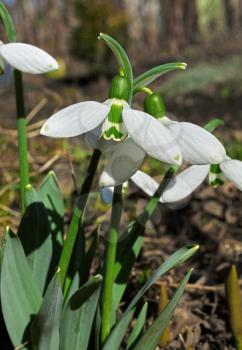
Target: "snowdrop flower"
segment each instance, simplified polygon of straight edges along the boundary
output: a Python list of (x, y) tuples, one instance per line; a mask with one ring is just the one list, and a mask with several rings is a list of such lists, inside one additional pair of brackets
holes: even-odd
[[(242, 192), (242, 161), (230, 159), (228, 156), (226, 159), (218, 165), (195, 165), (189, 167), (180, 173), (169, 182), (160, 199), (160, 203), (167, 204), (178, 203), (183, 201), (190, 197), (193, 192), (199, 187), (208, 175), (210, 184), (214, 186), (222, 185), (226, 179), (230, 181)], [(130, 179), (149, 196), (153, 196), (159, 185), (153, 178), (139, 170)]]
[[(205, 179), (208, 174), (210, 165), (201, 165), (199, 166), (193, 166), (189, 167), (170, 180), (163, 192), (160, 198), (160, 203), (168, 205), (174, 204), (175, 209), (179, 203), (179, 205), (187, 201), (192, 193)], [(149, 196), (152, 197), (155, 193), (159, 187), (159, 183), (147, 174), (141, 171), (137, 171), (131, 178), (132, 182), (133, 182)], [(112, 199), (113, 191), (113, 187), (104, 187), (101, 192), (103, 201), (106, 203), (111, 203)]]
[(101, 103), (90, 101), (82, 102), (69, 106), (58, 112), (48, 119), (41, 129), (41, 134), (46, 136), (55, 137), (73, 137), (78, 135), (85, 134), (96, 129), (97, 127), (101, 128), (101, 137), (106, 140), (120, 141), (122, 142), (129, 136), (136, 145), (140, 148), (142, 152), (169, 164), (181, 165), (182, 159), (180, 149), (168, 128), (147, 113), (131, 109), (128, 103), (131, 88), (129, 80), (123, 76), (116, 76), (112, 81), (108, 101)]
[[(177, 203), (181, 202), (187, 199), (201, 184), (205, 179), (209, 171), (209, 165), (202, 165), (198, 166), (194, 165), (194, 166), (189, 167), (170, 180), (168, 184), (161, 195), (160, 202), (164, 204)], [(153, 178), (141, 171), (137, 171), (130, 179), (149, 196), (153, 196), (159, 186), (159, 183), (153, 179)]]
[(46, 73), (55, 70), (59, 68), (57, 61), (50, 55), (46, 52), (39, 48), (32, 45), (27, 44), (23, 43), (9, 43), (5, 44), (0, 41), (0, 52), (1, 68), (4, 68), (4, 63), (8, 63), (14, 68), (22, 72), (26, 73), (37, 74)]
[[(160, 95), (153, 93), (147, 96), (144, 103), (144, 109), (171, 132), (176, 141), (180, 147), (183, 159), (187, 164), (198, 165), (216, 164), (221, 162), (225, 158), (226, 152), (222, 144), (218, 141), (216, 137), (204, 129), (194, 124), (185, 122), (176, 122), (171, 120), (164, 116), (164, 105)], [(124, 142), (119, 144), (113, 149), (113, 153), (100, 177), (100, 186), (106, 186), (108, 187), (118, 185), (126, 181), (139, 170), (146, 155), (146, 152), (134, 143), (132, 139), (128, 138)], [(167, 148), (169, 149), (170, 145), (166, 144)]]
[(196, 165), (215, 164), (219, 164), (225, 159), (226, 153), (224, 147), (216, 137), (200, 126), (187, 122), (181, 122), (173, 121), (164, 116), (164, 111), (163, 102), (159, 94), (153, 93), (146, 97), (144, 104), (144, 108), (146, 112), (152, 115), (163, 125), (170, 131), (180, 147), (182, 155), (183, 161), (189, 164)]

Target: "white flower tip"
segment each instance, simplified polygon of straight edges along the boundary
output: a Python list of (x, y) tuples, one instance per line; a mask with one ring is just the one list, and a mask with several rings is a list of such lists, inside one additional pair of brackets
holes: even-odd
[(174, 165), (176, 165), (180, 167), (182, 164), (182, 158), (181, 154), (177, 154), (174, 158)]
[(49, 72), (59, 70), (59, 68), (60, 68), (58, 63), (52, 56), (52, 59), (50, 63), (48, 64)]
[(49, 128), (48, 124), (46, 121), (41, 128), (40, 133), (41, 135), (48, 136)]
[(181, 69), (184, 69), (184, 71), (187, 67), (187, 63), (183, 63), (185, 62), (181, 63)]
[(102, 171), (104, 172), (102, 173), (99, 181), (99, 186), (102, 187), (112, 187), (116, 185), (117, 185), (114, 179), (115, 178), (112, 178), (106, 171)]

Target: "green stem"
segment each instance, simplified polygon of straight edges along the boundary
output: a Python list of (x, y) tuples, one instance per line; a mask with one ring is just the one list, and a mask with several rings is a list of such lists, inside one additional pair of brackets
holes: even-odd
[(112, 211), (110, 227), (107, 239), (106, 251), (104, 265), (104, 275), (102, 295), (102, 316), (101, 335), (101, 339), (102, 343), (104, 343), (111, 330), (111, 321), (112, 299), (113, 286), (114, 274), (114, 267), (116, 256), (117, 245), (118, 239), (118, 231), (122, 210), (122, 185), (115, 187), (114, 191), (112, 207)]
[[(138, 217), (135, 221), (130, 224), (126, 231), (122, 234), (121, 239), (119, 243), (118, 254), (118, 260), (122, 260), (126, 253), (127, 247), (133, 247), (139, 236), (143, 235), (144, 230), (147, 222), (153, 213), (157, 206), (160, 200), (161, 195), (168, 184), (177, 170), (178, 169), (174, 167), (170, 167), (167, 171), (164, 177), (157, 190), (153, 196), (149, 201), (146, 207), (142, 213)], [(115, 275), (114, 278), (116, 278), (121, 270), (122, 266), (123, 265), (119, 264), (118, 269), (116, 265)]]
[(15, 91), (16, 99), (17, 121), (18, 136), (19, 150), (19, 158), (20, 176), (21, 198), (21, 203), (22, 213), (25, 209), (24, 196), (25, 188), (29, 183), (29, 169), (27, 156), (28, 156), (27, 136), (26, 127), (25, 110), (24, 97), (23, 88), (22, 75), (20, 71), (14, 69)]
[(170, 167), (165, 174), (165, 175), (157, 190), (149, 201), (145, 209), (144, 210), (137, 219), (136, 221), (138, 226), (143, 230), (146, 224), (146, 223), (153, 213), (157, 206), (160, 200), (160, 198), (163, 192), (169, 183), (173, 176), (177, 170), (178, 169), (174, 167)]
[(101, 157), (101, 152), (96, 149), (93, 152), (88, 168), (87, 175), (83, 183), (78, 200), (77, 206), (74, 211), (70, 225), (64, 245), (59, 264), (60, 270), (60, 281), (63, 289), (72, 254), (76, 241), (79, 232), (82, 226), (83, 218), (84, 213), (87, 201), (91, 188), (98, 164)]

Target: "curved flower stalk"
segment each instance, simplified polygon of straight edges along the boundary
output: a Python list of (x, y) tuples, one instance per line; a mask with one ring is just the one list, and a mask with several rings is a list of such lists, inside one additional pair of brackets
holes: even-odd
[(147, 113), (132, 109), (127, 102), (130, 86), (126, 77), (122, 76), (116, 76), (113, 80), (111, 86), (108, 100), (103, 103), (89, 101), (78, 103), (63, 109), (55, 114), (46, 121), (41, 130), (42, 135), (53, 137), (72, 137), (84, 134), (94, 130), (98, 127), (101, 128), (101, 136), (104, 140), (121, 141), (125, 140), (129, 136), (136, 145), (140, 147), (142, 151), (155, 158), (169, 164), (181, 165), (182, 159), (180, 149), (170, 131), (157, 120)]
[(10, 64), (14, 68), (24, 73), (39, 74), (46, 73), (55, 70), (59, 68), (57, 61), (53, 57), (43, 50), (35, 46), (29, 44), (23, 43), (9, 43), (5, 44), (0, 41), (0, 56), (3, 62)]

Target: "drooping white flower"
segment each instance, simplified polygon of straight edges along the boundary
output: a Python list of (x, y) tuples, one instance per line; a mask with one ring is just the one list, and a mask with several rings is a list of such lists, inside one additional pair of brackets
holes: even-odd
[(164, 105), (160, 95), (153, 92), (146, 97), (144, 101), (144, 110), (158, 120), (163, 125), (169, 129), (178, 144), (179, 144), (184, 162), (194, 165), (195, 164), (217, 164), (225, 160), (226, 152), (223, 146), (217, 138), (203, 128), (191, 123), (173, 121), (164, 116)]
[(173, 121), (166, 117), (163, 117), (158, 119), (162, 124), (168, 128), (178, 143), (179, 144), (184, 162), (194, 165), (217, 164), (221, 163), (226, 157), (226, 152), (224, 147), (220, 141), (213, 135), (207, 131), (203, 128), (195, 124), (187, 122), (181, 122)]
[[(198, 166), (191, 166), (186, 169), (170, 180), (164, 190), (160, 198), (160, 202), (163, 204), (171, 204), (176, 206), (184, 203), (190, 196), (199, 186), (204, 181), (208, 174), (210, 165), (202, 165)], [(150, 176), (142, 171), (137, 171), (131, 178), (132, 182), (134, 183), (141, 189), (151, 198), (159, 188), (159, 183)], [(111, 201), (114, 187), (111, 186), (102, 188), (103, 193), (102, 197), (106, 204)]]
[[(193, 192), (199, 187), (209, 174), (210, 183), (214, 186), (223, 184), (224, 180), (226, 179), (232, 182), (238, 189), (242, 191), (242, 161), (230, 159), (228, 156), (225, 160), (215, 167), (210, 165), (197, 165), (191, 166), (186, 169), (173, 178), (168, 184), (163, 193), (160, 199), (160, 203), (178, 203), (185, 200), (190, 197)], [(139, 170), (130, 179), (149, 196), (153, 196), (159, 185), (153, 178)]]
[[(193, 193), (205, 179), (208, 173), (209, 169), (209, 165), (204, 165), (196, 166), (197, 165), (189, 167), (170, 180), (168, 184), (165, 188), (161, 196), (160, 201), (162, 203), (174, 203), (182, 201), (191, 195), (192, 191)], [(152, 197), (160, 185), (155, 180), (148, 175), (141, 171), (139, 171), (131, 177), (131, 180), (147, 194)]]
[(59, 68), (57, 61), (53, 57), (43, 50), (35, 46), (23, 43), (10, 43), (4, 44), (0, 41), (0, 57), (3, 61), (8, 63), (14, 68), (22, 72), (26, 73), (37, 74), (46, 73), (55, 70)]
[[(188, 164), (197, 165), (215, 164), (222, 161), (225, 157), (226, 152), (222, 144), (210, 133), (195, 124), (183, 122), (173, 122), (166, 117), (164, 117), (157, 120), (170, 130), (180, 147), (184, 161)], [(114, 186), (129, 180), (129, 178), (139, 170), (147, 153), (134, 143), (132, 139), (127, 139), (126, 141), (117, 145), (113, 150), (112, 155), (102, 173), (100, 180), (100, 186)], [(167, 144), (167, 149), (170, 149), (171, 145)]]
[[(182, 159), (180, 149), (170, 131), (158, 121), (147, 113), (136, 110), (130, 108), (127, 102), (127, 90), (129, 86), (123, 84), (123, 80), (128, 78), (119, 76), (114, 78), (111, 87), (110, 98), (104, 103), (100, 103), (92, 101), (82, 102), (72, 105), (58, 112), (48, 119), (41, 129), (41, 134), (46, 136), (55, 137), (72, 137), (88, 133), (98, 127), (101, 128), (101, 136), (106, 140), (122, 141), (129, 137), (140, 149), (139, 153), (147, 154), (166, 163), (171, 164), (181, 165)], [(115, 80), (114, 86), (117, 87), (118, 82), (121, 81), (124, 87), (122, 93), (115, 91), (112, 87)]]

